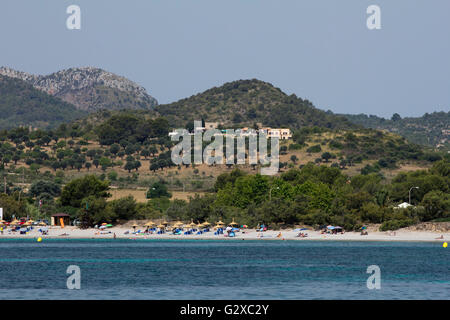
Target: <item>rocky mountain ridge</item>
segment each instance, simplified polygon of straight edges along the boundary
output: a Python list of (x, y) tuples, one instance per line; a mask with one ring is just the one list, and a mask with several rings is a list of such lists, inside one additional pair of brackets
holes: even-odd
[(17, 78), (27, 82), (37, 89), (58, 97), (67, 102), (71, 103), (81, 110), (90, 111), (94, 111), (102, 109), (151, 109), (158, 104), (157, 100), (147, 93), (146, 89), (132, 81), (125, 78), (98, 68), (90, 67), (72, 68), (56, 72), (49, 75), (34, 75), (19, 71), (6, 67), (0, 67), (0, 75)]

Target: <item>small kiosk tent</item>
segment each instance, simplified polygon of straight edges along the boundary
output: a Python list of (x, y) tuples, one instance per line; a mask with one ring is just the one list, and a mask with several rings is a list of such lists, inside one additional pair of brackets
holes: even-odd
[(56, 213), (58, 214), (53, 214), (51, 217), (51, 225), (54, 226), (60, 226), (64, 227), (65, 226), (70, 225), (70, 217), (68, 214), (62, 213)]

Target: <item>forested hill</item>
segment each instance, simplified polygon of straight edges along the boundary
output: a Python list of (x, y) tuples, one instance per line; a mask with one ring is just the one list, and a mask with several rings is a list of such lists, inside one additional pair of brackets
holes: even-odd
[(356, 124), (364, 127), (390, 131), (398, 134), (406, 138), (410, 141), (418, 144), (427, 145), (435, 147), (440, 147), (450, 151), (450, 112), (435, 112), (431, 113), (427, 113), (421, 117), (407, 117), (403, 118), (395, 113), (391, 119), (386, 119), (372, 115), (368, 116), (364, 114), (354, 115), (344, 115), (347, 119)]
[(206, 121), (219, 122), (224, 126), (234, 127), (243, 126), (252, 126), (257, 123), (267, 126), (278, 127), (288, 127), (292, 129), (297, 129), (308, 126), (315, 126), (333, 129), (338, 128), (349, 128), (356, 127), (345, 118), (331, 114), (315, 108), (310, 101), (299, 98), (294, 94), (289, 96), (269, 83), (253, 79), (251, 80), (241, 80), (227, 83), (219, 87), (214, 87), (202, 93), (168, 104), (155, 106), (155, 110), (162, 116), (167, 118), (172, 126), (184, 126), (194, 120), (204, 119)]
[(78, 109), (73, 105), (68, 103), (58, 98), (36, 89), (30, 84), (20, 79), (16, 79), (0, 75), (0, 129), (7, 129), (14, 128), (18, 126), (29, 126), (45, 128), (50, 128), (55, 127), (60, 123), (73, 121), (84, 116), (86, 113)]

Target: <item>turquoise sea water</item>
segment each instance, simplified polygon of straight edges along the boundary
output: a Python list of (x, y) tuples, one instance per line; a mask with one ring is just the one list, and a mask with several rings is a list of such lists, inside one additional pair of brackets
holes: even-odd
[[(281, 241), (165, 240), (45, 240), (41, 243), (30, 240), (4, 240), (0, 241), (0, 299), (450, 299), (450, 248), (442, 248), (442, 243), (398, 242), (369, 242)], [(378, 265), (381, 270), (381, 290), (369, 290), (365, 284), (369, 276), (366, 272), (368, 265)], [(78, 265), (81, 270), (81, 290), (68, 290), (66, 284), (68, 275), (66, 271), (69, 265)]]

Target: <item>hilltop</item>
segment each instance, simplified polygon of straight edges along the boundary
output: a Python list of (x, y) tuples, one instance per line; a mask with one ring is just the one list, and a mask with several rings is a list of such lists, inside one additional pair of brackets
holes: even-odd
[(19, 126), (27, 126), (47, 128), (52, 128), (63, 122), (69, 122), (85, 116), (86, 112), (79, 110), (73, 105), (58, 98), (36, 89), (29, 83), (20, 79), (16, 79), (0, 75), (0, 112), (1, 116), (0, 123), (0, 129), (10, 129)]
[(249, 126), (260, 123), (265, 126), (280, 127), (288, 127), (292, 129), (315, 126), (333, 129), (355, 128), (356, 126), (343, 117), (334, 115), (315, 108), (310, 101), (299, 98), (294, 94), (289, 96), (269, 83), (253, 79), (229, 82), (219, 87), (214, 87), (204, 92), (178, 101), (173, 103), (155, 106), (155, 110), (162, 116), (166, 117), (171, 125), (175, 127), (184, 126), (193, 121), (202, 119), (212, 122), (219, 122), (224, 126), (232, 127)]
[(157, 100), (148, 94), (143, 87), (125, 78), (103, 70), (98, 68), (89, 67), (73, 68), (56, 72), (49, 75), (32, 75), (27, 73), (14, 70), (3, 66), (0, 70), (0, 75), (6, 76), (19, 79), (31, 84), (34, 88), (59, 98), (66, 102), (73, 104), (78, 109), (90, 112), (102, 109), (114, 110), (121, 109), (141, 109), (150, 110), (157, 104)]
[(450, 112), (435, 112), (431, 113), (427, 113), (421, 117), (408, 117), (402, 118), (396, 113), (391, 119), (387, 119), (373, 115), (368, 116), (364, 114), (352, 115), (344, 115), (350, 122), (366, 127), (381, 130), (386, 130), (390, 132), (396, 133), (406, 138), (410, 141), (414, 143), (450, 150)]

